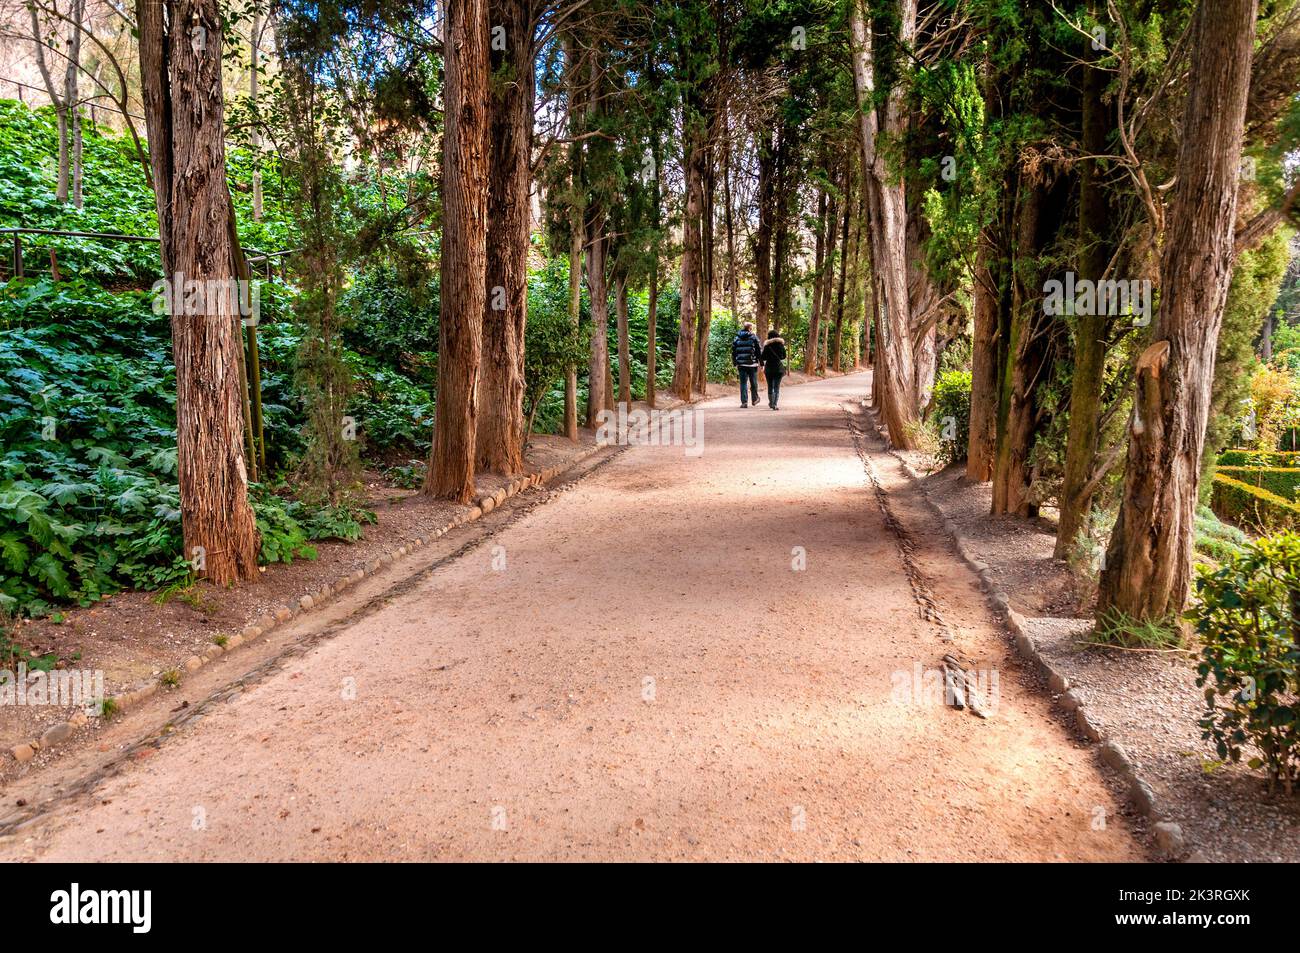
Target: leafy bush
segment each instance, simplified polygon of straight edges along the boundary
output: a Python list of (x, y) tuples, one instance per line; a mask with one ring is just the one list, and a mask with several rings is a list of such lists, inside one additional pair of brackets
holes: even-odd
[(729, 382), (738, 380), (738, 374), (732, 362), (731, 348), (734, 340), (740, 329), (740, 322), (727, 311), (715, 309), (709, 329), (707, 378), (711, 381)]
[(350, 285), (340, 301), (340, 313), (348, 318), (343, 337), (352, 349), (393, 370), (405, 370), (430, 390), (435, 384), (433, 369), (439, 336), (439, 298), (436, 278), (415, 289), (407, 289), (396, 270), (389, 266), (380, 266), (362, 273)]
[(1223, 476), (1267, 490), (1287, 500), (1295, 500), (1295, 489), (1300, 486), (1300, 468), (1288, 467), (1252, 467), (1220, 466), (1216, 472)]
[[(84, 208), (55, 200), (57, 140), (55, 113), (49, 106), (35, 110), (13, 100), (0, 100), (0, 227), (23, 227), (150, 236), (157, 235), (155, 203), (130, 140), (100, 135), (87, 120), (84, 125), (83, 166)], [(158, 245), (146, 242), (126, 242), (52, 236), (23, 235), (24, 263), (31, 275), (49, 268), (49, 249), (55, 249), (60, 269), (65, 273), (118, 281), (125, 278), (149, 284), (161, 273)]]
[(1300, 466), (1300, 452), (1234, 449), (1225, 451), (1218, 456), (1219, 467), (1273, 467), (1290, 468)]
[(1246, 534), (1236, 527), (1222, 522), (1206, 507), (1200, 507), (1195, 515), (1194, 524), (1194, 549), (1196, 553), (1218, 563), (1224, 562), (1240, 553), (1248, 541)]
[(944, 466), (966, 459), (968, 449), (972, 374), (968, 371), (954, 370), (945, 372), (937, 379), (933, 390), (930, 423), (938, 438), (938, 458)]
[(1213, 483), (1211, 507), (1217, 516), (1238, 525), (1268, 532), (1280, 529), (1300, 527), (1300, 505), (1260, 487), (1254, 486), (1222, 474), (1216, 474)]
[(1251, 378), (1249, 404), (1253, 419), (1253, 428), (1241, 435), (1264, 451), (1280, 448), (1283, 437), (1300, 424), (1300, 386), (1293, 371), (1263, 365), (1256, 370)]
[(1216, 571), (1201, 571), (1196, 581), (1196, 598), (1188, 614), (1204, 643), (1197, 682), (1205, 691), (1207, 713), (1200, 723), (1205, 740), (1213, 740), (1220, 759), (1239, 762), (1251, 745), (1257, 753), (1247, 758), (1249, 766), (1266, 770), (1271, 790), (1279, 780), (1289, 794), (1300, 777), (1300, 536), (1289, 532), (1254, 542)]

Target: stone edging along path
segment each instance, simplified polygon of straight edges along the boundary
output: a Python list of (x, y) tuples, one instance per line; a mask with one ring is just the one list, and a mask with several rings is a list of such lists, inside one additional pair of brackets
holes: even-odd
[(1070, 680), (1055, 669), (1037, 649), (1023, 615), (1012, 608), (1008, 594), (997, 585), (987, 564), (976, 558), (968, 542), (953, 522), (931, 497), (925, 482), (904, 456), (892, 449), (868, 402), (864, 400), (861, 407), (868, 414), (888, 453), (896, 459), (911, 482), (919, 489), (926, 504), (934, 513), (965, 563), (978, 577), (997, 614), (1011, 631), (1017, 652), (1041, 673), (1062, 711), (1072, 712), (1079, 731), (1089, 742), (1098, 743), (1098, 754), (1105, 764), (1116, 771), (1126, 787), (1129, 800), (1140, 814), (1153, 822), (1152, 832), (1158, 846), (1165, 855), (1172, 857), (1181, 855), (1187, 850), (1181, 826), (1167, 820), (1158, 806), (1153, 788), (1138, 772), (1118, 740), (1108, 737), (1102, 724), (1090, 717), (1082, 698), (1073, 691)]
[[(261, 637), (279, 626), (327, 604), (344, 591), (390, 566), (459, 526), (476, 521), (512, 497), (530, 488), (542, 485), (610, 447), (597, 444), (565, 462), (518, 478), (491, 494), (479, 498), (470, 510), (433, 532), (374, 559), (364, 567), (292, 603), (284, 605), (262, 616), (220, 645), (214, 644), (201, 654), (192, 656), (183, 663), (183, 672), (196, 672), (211, 661)], [(38, 751), (52, 748), (70, 739), (77, 729), (87, 724), (90, 716), (80, 711), (67, 720), (51, 726), (40, 737), (13, 746), (9, 752), (20, 763), (31, 760)], [(103, 707), (112, 714), (137, 705), (156, 694), (162, 683), (161, 678), (151, 677), (132, 688), (106, 698)]]

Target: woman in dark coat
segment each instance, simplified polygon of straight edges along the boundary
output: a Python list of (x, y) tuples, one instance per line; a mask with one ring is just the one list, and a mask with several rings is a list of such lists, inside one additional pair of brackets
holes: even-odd
[(779, 393), (781, 380), (786, 372), (787, 351), (783, 340), (776, 329), (771, 329), (763, 346), (761, 354), (767, 384), (769, 408), (778, 410)]

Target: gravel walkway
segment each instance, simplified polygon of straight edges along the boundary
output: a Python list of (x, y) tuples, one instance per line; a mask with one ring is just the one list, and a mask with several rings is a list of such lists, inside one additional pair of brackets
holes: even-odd
[(1120, 742), (1140, 776), (1150, 783), (1164, 818), (1181, 826), (1185, 844), (1177, 858), (1193, 861), (1300, 862), (1300, 796), (1268, 795), (1259, 774), (1245, 767), (1220, 764), (1208, 743), (1201, 740), (1198, 723), (1204, 707), (1202, 691), (1195, 686), (1194, 656), (1095, 649), (1079, 645), (1092, 621), (1078, 618), (1069, 573), (1052, 555), (1055, 536), (1041, 523), (989, 518), (991, 487), (968, 483), (958, 467), (922, 477), (928, 496), (954, 523), (1009, 596), (1012, 607), (1027, 617), (1029, 635), (1053, 669), (1067, 677), (1094, 721), (1100, 721), (1106, 736)]
[[(741, 409), (726, 398), (704, 404), (704, 453), (690, 457), (679, 447), (631, 448), (549, 503), (513, 517), (510, 502), (474, 525), (483, 542), (422, 575), (389, 599), (214, 703), (97, 785), (0, 842), (0, 858), (50, 860), (688, 859), (693, 860), (1143, 860), (1090, 753), (1061, 727), (986, 612), (970, 573), (926, 526), (892, 457), (872, 451), (879, 478), (914, 546), (908, 561), (924, 578), (909, 583), (896, 534), (886, 525), (840, 408), (864, 394), (870, 378), (859, 374), (808, 384), (783, 393), (782, 410)], [(912, 675), (933, 670), (949, 652), (1000, 676), (992, 718), (983, 720), (912, 689)], [(954, 641), (919, 613), (914, 584), (933, 594)]]

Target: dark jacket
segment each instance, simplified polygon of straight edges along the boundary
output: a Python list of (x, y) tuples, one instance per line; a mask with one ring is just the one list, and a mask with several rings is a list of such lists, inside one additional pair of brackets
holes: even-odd
[(784, 341), (779, 337), (767, 339), (762, 348), (762, 354), (765, 376), (769, 377), (780, 376), (786, 372), (785, 362), (787, 358), (787, 353)]
[(732, 354), (733, 364), (738, 367), (757, 367), (760, 362), (761, 345), (758, 339), (752, 332), (742, 329), (735, 337), (732, 344)]

